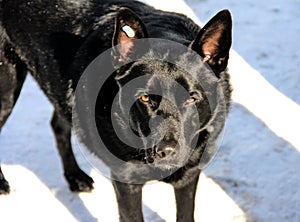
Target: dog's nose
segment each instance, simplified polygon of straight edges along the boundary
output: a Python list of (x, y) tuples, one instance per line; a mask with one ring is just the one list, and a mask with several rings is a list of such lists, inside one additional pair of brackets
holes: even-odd
[(162, 159), (167, 157), (168, 156), (172, 154), (175, 154), (175, 146), (170, 146), (166, 145), (168, 146), (163, 146), (158, 148), (156, 152), (157, 156)]

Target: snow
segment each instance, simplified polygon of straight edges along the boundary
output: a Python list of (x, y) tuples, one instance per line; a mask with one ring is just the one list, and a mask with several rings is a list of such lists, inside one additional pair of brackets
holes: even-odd
[[(221, 9), (228, 8), (233, 16), (233, 50), (231, 56), (230, 67), (234, 89), (234, 103), (228, 119), (220, 148), (216, 157), (200, 177), (196, 201), (196, 221), (243, 221), (276, 222), (286, 221), (293, 222), (300, 221), (300, 137), (296, 134), (300, 133), (300, 89), (298, 85), (300, 81), (300, 41), (300, 6), (297, 0), (244, 1), (190, 0), (186, 3), (181, 0), (146, 0), (157, 7), (184, 12), (204, 23)], [(12, 190), (10, 195), (0, 197), (1, 221), (71, 221), (89, 222), (118, 220), (117, 209), (114, 192), (109, 180), (99, 174), (75, 146), (75, 152), (80, 166), (95, 179), (95, 190), (91, 193), (74, 194), (69, 191), (63, 176), (61, 163), (55, 148), (54, 138), (49, 123), (52, 112), (52, 108), (33, 80), (28, 76), (19, 100), (11, 117), (1, 132), (0, 143), (1, 162), (3, 170)], [(144, 189), (144, 204), (143, 208), (146, 221), (175, 221), (175, 203), (172, 188), (166, 184), (151, 182)], [(195, 16), (189, 6), (195, 11)]]

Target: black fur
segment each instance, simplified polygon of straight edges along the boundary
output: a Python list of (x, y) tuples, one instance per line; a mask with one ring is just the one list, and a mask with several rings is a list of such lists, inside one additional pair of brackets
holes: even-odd
[[(93, 187), (93, 180), (78, 167), (71, 148), (70, 140), (72, 124), (72, 111), (73, 105), (70, 98), (73, 94), (83, 72), (92, 61), (104, 51), (113, 47), (110, 66), (117, 69), (106, 81), (97, 98), (95, 118), (98, 131), (105, 145), (117, 157), (132, 165), (120, 166), (110, 162), (103, 154), (103, 149), (94, 145), (92, 136), (86, 131), (83, 140), (89, 149), (110, 166), (118, 202), (121, 221), (143, 221), (141, 206), (141, 193), (143, 184), (150, 179), (160, 179), (174, 186), (177, 205), (177, 221), (193, 221), (194, 200), (200, 169), (199, 163), (203, 158), (205, 164), (215, 152), (215, 142), (223, 126), (229, 107), (231, 90), (229, 82), (229, 75), (226, 70), (231, 42), (231, 18), (229, 12), (225, 10), (219, 13), (201, 29), (184, 15), (160, 11), (139, 2), (132, 1), (76, 0), (67, 1), (63, 0), (43, 1), (1, 0), (0, 7), (0, 129), (4, 125), (16, 102), (28, 70), (32, 74), (55, 108), (51, 124), (56, 137), (57, 145), (63, 163), (65, 175), (72, 191), (90, 191)], [(121, 88), (133, 79), (148, 74), (149, 76), (142, 90), (133, 90), (132, 96), (136, 96), (136, 101), (130, 109), (129, 128), (141, 141), (155, 131), (156, 135), (151, 145), (147, 144), (142, 151), (127, 145), (119, 139), (113, 130), (113, 121), (122, 129), (122, 113), (115, 113), (111, 119), (113, 100)], [(173, 41), (186, 46), (187, 51), (176, 49), (166, 49), (161, 57), (175, 59), (179, 67), (168, 62), (154, 60), (153, 53), (145, 40), (143, 49), (139, 51), (137, 62), (132, 57), (137, 48), (135, 39), (159, 38)], [(216, 100), (214, 104), (209, 105), (214, 86), (220, 84), (224, 94), (224, 101)], [(174, 91), (172, 84), (163, 78), (165, 76), (180, 84), (192, 97), (182, 97)], [(0, 169), (0, 194), (9, 193), (9, 186)], [(201, 72), (206, 73), (198, 80), (210, 86), (205, 90), (192, 80)], [(163, 178), (149, 177), (145, 171), (153, 170), (168, 175)], [(129, 95), (120, 94), (116, 106), (121, 110)], [(150, 93), (153, 88), (162, 88), (162, 95), (173, 94), (172, 98)], [(130, 26), (135, 34), (132, 38), (121, 29), (126, 25)], [(192, 56), (188, 49), (195, 51), (202, 59)], [(127, 139), (131, 139), (126, 130), (122, 132)], [(164, 129), (160, 121), (165, 122), (168, 127)], [(191, 107), (196, 107), (196, 119)], [(156, 125), (150, 129), (150, 124), (156, 121)], [(173, 106), (179, 103), (180, 111)], [(135, 163), (145, 164), (136, 168)], [(208, 65), (214, 72), (209, 73)], [(192, 76), (184, 70), (190, 70)], [(157, 140), (161, 132), (163, 137)], [(195, 141), (193, 134), (198, 134)], [(180, 58), (175, 57), (180, 53)]]

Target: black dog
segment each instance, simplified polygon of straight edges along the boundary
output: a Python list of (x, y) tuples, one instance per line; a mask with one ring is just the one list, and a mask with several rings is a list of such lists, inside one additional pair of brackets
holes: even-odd
[[(70, 140), (72, 126), (76, 126), (87, 148), (94, 153), (110, 167), (118, 202), (121, 221), (143, 221), (141, 206), (141, 195), (143, 184), (149, 180), (156, 179), (170, 183), (174, 186), (177, 205), (177, 221), (193, 221), (195, 191), (202, 164), (206, 163), (214, 153), (216, 139), (222, 129), (229, 108), (231, 89), (226, 69), (231, 45), (231, 16), (227, 10), (222, 11), (214, 17), (201, 29), (184, 15), (160, 11), (137, 1), (111, 1), (93, 0), (71, 1), (42, 1), (2, 0), (0, 8), (0, 130), (8, 118), (18, 97), (27, 72), (32, 74), (55, 108), (54, 114), (51, 122), (64, 167), (65, 176), (72, 191), (90, 191), (93, 187), (93, 180), (79, 168), (72, 152)], [(89, 79), (82, 81), (86, 69), (90, 63), (106, 50), (110, 50), (110, 59), (104, 58), (92, 69), (100, 75), (100, 80)], [(89, 84), (103, 82), (94, 106), (90, 98)], [(0, 169), (0, 193), (4, 194), (9, 192), (9, 186)], [(72, 121), (72, 112), (76, 112), (79, 121)], [(94, 121), (98, 132), (90, 129)], [(96, 139), (99, 134), (102, 142), (100, 146)], [(104, 73), (111, 73), (107, 78), (101, 79)], [(136, 85), (130, 85), (135, 79), (139, 79)], [(110, 158), (107, 151), (116, 158)]]

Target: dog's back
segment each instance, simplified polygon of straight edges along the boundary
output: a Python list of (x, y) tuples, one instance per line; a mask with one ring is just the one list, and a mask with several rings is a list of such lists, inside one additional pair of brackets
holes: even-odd
[[(103, 0), (91, 1), (87, 0), (73, 1), (41, 1), (3, 0), (1, 4), (0, 21), (2, 24), (0, 29), (3, 45), (10, 44), (10, 50), (14, 52), (26, 66), (26, 68), (35, 78), (52, 103), (60, 102), (59, 106), (63, 108), (65, 114), (70, 113), (70, 108), (59, 98), (64, 98), (68, 90), (67, 86), (63, 88), (57, 86), (57, 78), (62, 82), (61, 86), (65, 86), (70, 85), (69, 80), (71, 79), (76, 82), (84, 68), (98, 55), (102, 52), (111, 47), (111, 39), (113, 35), (115, 18), (118, 7), (129, 7), (140, 16), (147, 28), (149, 37), (167, 39), (178, 42), (185, 45), (189, 44), (195, 37), (199, 31), (199, 27), (186, 17), (179, 14), (162, 12), (140, 2), (132, 1)], [(80, 47), (93, 32), (98, 29), (104, 31), (98, 33), (98, 44), (93, 46), (93, 52), (88, 56), (86, 61), (81, 60), (80, 66), (74, 64), (76, 68), (69, 69), (74, 62), (74, 58)]]

